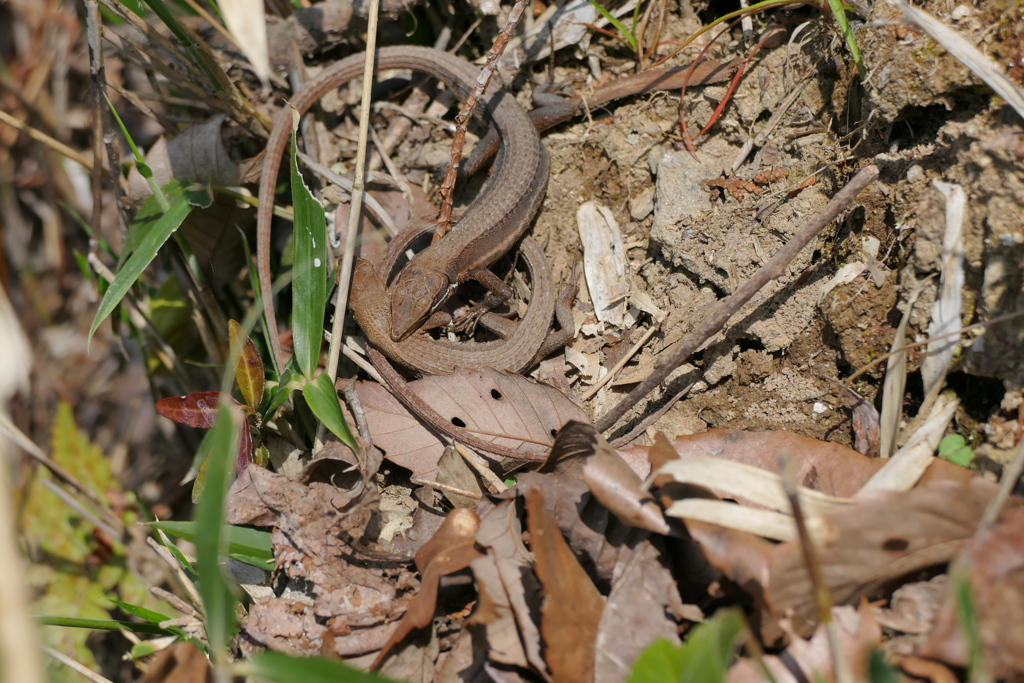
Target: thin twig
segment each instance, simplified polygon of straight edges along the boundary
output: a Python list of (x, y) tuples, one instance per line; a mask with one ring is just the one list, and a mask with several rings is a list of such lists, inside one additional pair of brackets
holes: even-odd
[(851, 679), (840, 648), (837, 625), (832, 617), (832, 609), (833, 601), (827, 584), (825, 580), (820, 558), (816, 545), (809, 531), (799, 497), (795, 458), (791, 452), (784, 452), (779, 454), (782, 462), (780, 477), (782, 486), (791, 506), (794, 520), (798, 533), (802, 552), (818, 611), (818, 621), (825, 629), (833, 663), (834, 680), (838, 683), (848, 683)]
[(43, 144), (52, 150), (78, 163), (90, 171), (93, 169), (93, 161), (63, 143), (17, 119), (4, 111), (0, 109), (0, 123), (4, 123), (25, 134), (32, 139)]
[(51, 647), (46, 645), (42, 645), (42, 650), (50, 657), (70, 668), (95, 683), (113, 683), (108, 679), (93, 671), (84, 665)]
[(518, 22), (526, 8), (530, 4), (528, 0), (517, 0), (510, 13), (506, 25), (498, 35), (492, 47), (487, 54), (485, 64), (478, 77), (476, 86), (465, 102), (455, 120), (456, 128), (452, 144), (451, 160), (440, 190), (442, 206), (438, 220), (438, 227), (433, 239), (435, 243), (451, 230), (451, 219), (453, 207), (453, 196), (469, 121), (479, 100), (483, 95), (497, 66), (497, 62), (503, 53)]
[(1004, 466), (999, 489), (996, 496), (991, 500), (979, 522), (979, 527), (985, 527), (995, 522), (1024, 471), (1024, 438), (1021, 438), (1011, 461)]
[(626, 365), (660, 327), (660, 321), (655, 320), (653, 323), (637, 342), (619, 360), (599, 381), (578, 398), (581, 401), (587, 401), (609, 382), (613, 379), (618, 372)]
[(787, 266), (806, 245), (826, 226), (848, 207), (862, 190), (877, 178), (879, 172), (877, 166), (869, 165), (863, 169), (813, 218), (757, 272), (737, 289), (733, 295), (722, 301), (701, 325), (683, 338), (669, 356), (664, 354), (656, 361), (653, 373), (631, 391), (627, 396), (597, 421), (596, 428), (602, 432), (607, 431), (631, 408), (664, 380), (674, 369), (680, 365), (708, 339), (719, 331), (732, 316), (769, 282), (783, 275)]
[[(371, 0), (369, 9), (363, 83), (362, 87), (358, 142), (353, 181), (351, 205), (344, 249), (338, 279), (338, 290), (326, 371), (332, 383), (336, 380), (346, 314), (356, 239), (365, 193), (365, 170), (375, 55), (376, 48), (379, 0)], [(317, 442), (322, 442), (325, 432), (325, 427), (322, 422), (317, 429)]]

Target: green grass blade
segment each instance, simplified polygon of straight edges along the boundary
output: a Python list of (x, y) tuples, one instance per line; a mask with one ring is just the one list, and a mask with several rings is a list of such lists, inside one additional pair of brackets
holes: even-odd
[(595, 0), (589, 0), (596, 10), (618, 30), (634, 51), (637, 51), (637, 39), (633, 32), (626, 28), (623, 23)]
[(863, 63), (862, 57), (851, 26), (846, 15), (846, 6), (842, 0), (828, 0), (829, 5), (836, 20), (836, 22), (842, 34), (862, 80), (866, 77), (866, 70)]
[(161, 628), (155, 624), (131, 622), (109, 619), (96, 619), (73, 617), (41, 616), (36, 618), (41, 625), (71, 627), (95, 630), (116, 631), (126, 630), (132, 632), (159, 635), (176, 635), (172, 630)]
[(209, 455), (206, 484), (197, 506), (196, 515), (197, 528), (203, 530), (195, 539), (200, 578), (199, 587), (205, 610), (207, 635), (214, 664), (223, 665), (227, 660), (227, 646), (234, 629), (234, 599), (219, 560), (226, 554), (227, 536), (223, 522), (225, 501), (231, 474), (234, 470), (238, 448), (240, 416), (235, 408), (223, 405), (216, 425), (211, 432), (211, 450)]
[(179, 227), (192, 210), (188, 195), (179, 181), (173, 181), (164, 187), (164, 191), (170, 203), (166, 211), (161, 211), (155, 197), (150, 197), (133, 222), (133, 226), (143, 220), (147, 225), (137, 247), (119, 271), (102, 299), (89, 332), (89, 342), (99, 326), (111, 313), (154, 258), (159, 250), (167, 240)]
[(306, 384), (303, 388), (303, 394), (307, 403), (314, 414), (328, 429), (351, 448), (356, 449), (357, 445), (345, 421), (337, 393), (327, 373), (322, 373), (313, 381)]
[(214, 73), (211, 66), (197, 48), (193, 45), (193, 41), (185, 31), (167, 6), (160, 0), (143, 0), (176, 37), (183, 48), (207, 77), (210, 85), (218, 90), (223, 91), (221, 79)]
[(296, 657), (273, 651), (266, 651), (251, 658), (235, 664), (233, 673), (238, 676), (247, 676), (276, 683), (387, 683), (391, 680), (381, 676), (354, 668), (335, 660)]
[(296, 156), (296, 134), (293, 126), (290, 156), (291, 179), (294, 211), (294, 231), (295, 253), (293, 269), (293, 332), (295, 357), (304, 376), (311, 380), (318, 365), (324, 326), (324, 317), (327, 299), (329, 266), (327, 244), (326, 222), (323, 208), (306, 186), (299, 171)]
[(107, 600), (120, 608), (124, 611), (132, 615), (140, 618), (151, 623), (157, 624), (161, 622), (169, 620), (171, 617), (159, 613), (137, 605), (134, 605), (113, 599), (107, 597)]
[[(273, 560), (271, 545), (271, 534), (265, 531), (229, 525), (223, 525), (222, 535), (226, 540), (227, 553), (254, 557), (263, 561)], [(154, 522), (150, 525), (168, 534), (188, 541), (197, 544), (199, 536), (199, 526), (197, 522), (177, 521), (168, 521), (164, 522)]]

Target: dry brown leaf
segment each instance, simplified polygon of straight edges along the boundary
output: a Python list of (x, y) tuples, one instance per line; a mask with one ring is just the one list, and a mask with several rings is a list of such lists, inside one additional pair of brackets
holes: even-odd
[(642, 534), (640, 530), (624, 526), (591, 494), (583, 481), (556, 475), (545, 475), (528, 472), (519, 475), (517, 486), (505, 495), (528, 496), (531, 491), (538, 490), (543, 493), (545, 508), (553, 516), (571, 548), (585, 568), (602, 588), (609, 587), (622, 545), (627, 537)]
[(595, 650), (595, 683), (617, 683), (628, 679), (634, 663), (644, 649), (661, 636), (678, 644), (678, 621), (684, 610), (677, 585), (666, 564), (666, 557), (649, 538), (624, 550), (620, 555), (615, 574), (616, 578), (604, 609), (598, 629)]
[[(480, 437), (534, 456), (546, 454), (559, 428), (569, 420), (588, 420), (583, 410), (571, 400), (552, 387), (514, 374), (490, 370), (485, 372), (465, 371), (448, 375), (434, 375), (409, 383), (409, 387), (437, 412), (457, 425), (478, 431)], [(415, 476), (429, 478), (433, 476), (443, 451), (442, 443), (379, 385), (361, 382), (357, 388), (375, 444), (382, 449), (389, 460), (412, 471)], [(515, 439), (488, 436), (491, 434), (515, 435)]]
[(437, 596), (440, 579), (444, 576), (469, 567), (472, 561), (484, 556), (476, 546), (475, 538), (480, 526), (480, 520), (476, 512), (465, 508), (456, 508), (451, 512), (435, 535), (416, 553), (415, 562), (421, 574), (421, 586), (402, 620), (380, 652), (372, 668), (379, 667), (395, 645), (399, 644), (412, 631), (429, 625), (433, 619), (437, 601)]
[[(770, 679), (776, 683), (799, 683), (803, 681), (835, 681), (833, 659), (824, 627), (819, 627), (810, 641), (791, 633), (791, 642), (782, 655), (763, 656), (763, 664), (772, 674), (772, 680), (765, 676), (761, 668), (752, 659), (742, 658), (730, 668), (726, 679), (728, 683), (767, 683)], [(869, 680), (868, 671), (871, 653), (881, 642), (882, 629), (874, 620), (870, 610), (865, 603), (859, 610), (849, 606), (834, 608), (832, 614), (837, 626), (839, 649), (850, 680), (861, 681)], [(800, 675), (794, 674), (796, 668)]]
[(139, 683), (212, 683), (213, 679), (212, 670), (204, 653), (195, 643), (188, 641), (179, 641), (158, 652), (149, 660), (147, 671)]
[(643, 490), (641, 480), (591, 424), (583, 422), (573, 421), (566, 424), (559, 432), (552, 450), (551, 460), (559, 462), (582, 462), (580, 475), (593, 495), (624, 524), (661, 534), (669, 534), (669, 528), (660, 508), (648, 492)]
[(466, 622), (470, 625), (481, 625), (486, 635), (487, 656), (489, 660), (503, 664), (529, 668), (530, 665), (520, 639), (514, 612), (508, 595), (502, 582), (495, 557), (490, 554), (485, 557), (474, 560), (471, 564), (479, 597), (477, 609)]
[[(681, 458), (696, 455), (718, 458), (748, 464), (773, 473), (779, 473), (778, 454), (785, 451), (791, 454), (796, 465), (796, 478), (799, 485), (833, 496), (844, 498), (852, 497), (886, 461), (866, 457), (853, 450), (837, 444), (808, 438), (783, 430), (767, 432), (748, 432), (713, 429), (699, 434), (678, 437), (670, 443)], [(971, 471), (936, 458), (922, 478), (921, 483), (944, 479), (963, 482), (974, 476)], [(641, 476), (646, 477), (651, 472), (648, 468)]]
[(544, 508), (543, 494), (537, 489), (527, 495), (526, 502), (531, 545), (535, 558), (535, 571), (543, 586), (544, 600), (541, 612), (541, 631), (545, 644), (545, 660), (549, 665), (554, 683), (589, 683), (594, 680), (594, 651), (597, 632), (604, 606), (604, 600), (573, 554), (553, 517)]
[(475, 508), (477, 501), (486, 493), (476, 473), (454, 447), (448, 447), (444, 452), (439, 462), (439, 467), (436, 477), (437, 482), (465, 491), (476, 494), (474, 498), (442, 489), (441, 493), (456, 507)]
[(941, 606), (941, 601), (947, 590), (948, 574), (941, 574), (927, 581), (921, 581), (905, 584), (894, 591), (887, 608), (872, 606), (876, 621), (885, 628), (902, 633), (916, 635), (928, 634), (933, 628)]
[(396, 568), (383, 570), (363, 567), (348, 561), (357, 553), (348, 542), (361, 538), (371, 515), (355, 495), (319, 481), (306, 486), (258, 467), (249, 467), (238, 477), (230, 492), (227, 521), (233, 524), (249, 524), (272, 527), (272, 545), (280, 578), (288, 584), (282, 596), (254, 602), (244, 626), (250, 637), (268, 647), (286, 652), (317, 655), (351, 656), (376, 651), (387, 640), (406, 604), (405, 592), (414, 585), (407, 570)]
[[(240, 184), (242, 175), (240, 164), (233, 160), (223, 144), (222, 129), (227, 118), (226, 114), (218, 114), (203, 122), (191, 126), (180, 132), (171, 139), (161, 138), (152, 146), (146, 156), (146, 162), (152, 171), (154, 179), (161, 187), (173, 180), (186, 180), (225, 186), (236, 186)], [(153, 193), (150, 186), (133, 165), (129, 177), (128, 200), (133, 203), (142, 203)]]
[[(979, 531), (962, 549), (950, 567), (946, 596), (935, 627), (919, 652), (920, 656), (938, 660), (955, 667), (965, 667), (969, 661), (969, 647), (962, 627), (963, 621), (958, 609), (956, 597), (958, 578), (966, 579), (970, 587), (984, 663), (989, 673), (998, 679), (1020, 677), (1024, 672), (1024, 507), (1007, 511), (994, 525)], [(962, 501), (950, 500), (951, 506), (959, 507)]]
[[(822, 521), (831, 529), (830, 538), (818, 548), (824, 579), (836, 604), (849, 604), (900, 577), (927, 567), (948, 562), (965, 541), (973, 535), (978, 521), (997, 488), (994, 484), (977, 477), (966, 483), (942, 481), (920, 486), (908, 492), (881, 492), (861, 498), (851, 506), (821, 515)], [(787, 542), (776, 547), (772, 554), (768, 595), (776, 614), (790, 616), (795, 631), (807, 635), (815, 625), (816, 606), (799, 542)]]
[[(503, 501), (483, 514), (476, 542), (487, 548), (488, 558), (492, 559), (497, 573), (518, 627), (520, 641), (527, 661), (549, 681), (547, 667), (542, 657), (540, 632), (532, 617), (540, 610), (540, 586), (534, 574), (528, 570), (534, 558), (523, 544), (521, 524), (516, 512), (516, 501), (512, 499)], [(499, 640), (511, 661), (514, 656), (513, 646)], [(486, 573), (482, 573), (485, 581), (489, 578)], [(496, 606), (499, 601), (491, 594)], [(493, 647), (497, 643), (488, 643)]]

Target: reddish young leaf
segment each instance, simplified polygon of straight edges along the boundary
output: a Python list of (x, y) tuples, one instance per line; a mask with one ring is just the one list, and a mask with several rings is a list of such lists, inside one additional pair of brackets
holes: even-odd
[(232, 319), (229, 323), (229, 338), (232, 351), (236, 355), (235, 370), (236, 380), (247, 405), (254, 412), (258, 410), (262, 401), (265, 387), (265, 371), (262, 359), (257, 348), (238, 323)]
[(216, 422), (220, 405), (220, 392), (198, 392), (184, 396), (164, 398), (156, 402), (155, 407), (158, 414), (171, 420), (189, 427), (204, 429), (212, 429)]

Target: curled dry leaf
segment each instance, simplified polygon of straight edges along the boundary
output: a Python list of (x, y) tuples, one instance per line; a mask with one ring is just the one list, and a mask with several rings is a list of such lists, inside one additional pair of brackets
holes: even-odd
[(647, 491), (643, 490), (641, 480), (604, 438), (588, 423), (573, 421), (566, 424), (559, 432), (552, 450), (552, 458), (562, 462), (572, 458), (582, 461), (581, 476), (592, 494), (624, 524), (662, 534), (669, 534), (669, 528), (659, 507)]
[[(482, 566), (479, 574), (475, 574), (479, 586), (488, 593), (498, 617), (502, 618), (499, 593), (504, 590), (515, 623), (496, 624), (487, 632), (498, 631), (505, 633), (505, 637), (496, 641), (488, 641), (493, 661), (515, 665), (523, 665), (514, 643), (509, 640), (512, 636), (511, 631), (518, 630), (518, 637), (525, 660), (548, 680), (547, 667), (542, 656), (540, 632), (533, 616), (540, 611), (540, 586), (535, 575), (529, 569), (534, 557), (523, 544), (521, 523), (516, 513), (516, 501), (511, 499), (503, 501), (483, 514), (476, 541), (487, 550), (487, 558), (493, 561), (496, 577), (487, 572), (488, 567)], [(481, 618), (490, 617), (485, 612)]]
[[(568, 420), (587, 420), (583, 410), (555, 388), (514, 374), (489, 370), (484, 372), (464, 371), (448, 375), (434, 375), (409, 383), (409, 387), (437, 412), (457, 425), (480, 432), (480, 437), (511, 448), (517, 448), (533, 460), (546, 454), (557, 430)], [(443, 444), (381, 386), (363, 382), (357, 388), (375, 444), (383, 450), (387, 459), (412, 471), (415, 476), (432, 478), (444, 448)], [(518, 438), (493, 437), (489, 434), (503, 434)]]
[(526, 502), (531, 545), (535, 558), (535, 570), (543, 588), (544, 600), (541, 612), (541, 631), (545, 645), (544, 656), (556, 683), (589, 683), (594, 680), (594, 656), (597, 631), (604, 607), (604, 600), (573, 554), (554, 519), (544, 508), (543, 494), (537, 489), (527, 495)]
[(413, 630), (423, 628), (432, 622), (437, 602), (438, 587), (441, 577), (466, 568), (476, 559), (483, 557), (483, 553), (476, 547), (475, 538), (480, 526), (480, 520), (476, 512), (465, 508), (456, 508), (451, 512), (435, 535), (416, 553), (415, 562), (421, 574), (421, 588), (408, 607), (404, 617), (376, 658), (373, 668), (379, 668), (394, 646), (400, 643)]
[(1024, 672), (1024, 507), (1007, 511), (994, 525), (979, 531), (963, 548), (950, 567), (951, 580), (947, 582), (945, 599), (935, 627), (919, 652), (920, 656), (938, 660), (955, 667), (966, 667), (970, 661), (969, 646), (963, 627), (963, 618), (957, 606), (958, 581), (966, 580), (971, 594), (983, 660), (989, 673), (997, 679), (1020, 677)]
[(258, 467), (249, 467), (233, 484), (229, 497), (227, 523), (272, 527), (272, 545), (279, 578), (287, 586), (281, 596), (253, 602), (243, 628), (252, 639), (272, 649), (298, 654), (348, 657), (378, 651), (387, 641), (406, 605), (408, 589), (414, 584), (408, 571), (400, 567), (384, 569), (363, 567), (349, 561), (359, 552), (349, 544), (362, 537), (371, 516), (356, 494), (318, 481), (306, 486)]
[[(678, 437), (670, 442), (679, 457), (684, 459), (692, 455), (704, 456), (748, 464), (773, 473), (779, 472), (778, 453), (785, 451), (791, 455), (796, 467), (796, 477), (799, 485), (834, 497), (847, 498), (854, 496), (867, 481), (884, 465), (884, 461), (867, 457), (839, 444), (812, 439), (783, 430), (767, 432), (745, 432), (720, 429), (713, 429), (699, 434)], [(921, 483), (937, 480), (967, 481), (974, 475), (971, 471), (948, 462), (935, 458), (922, 478)], [(640, 448), (632, 448), (625, 451), (635, 460)], [(641, 476), (649, 476), (649, 468)]]

